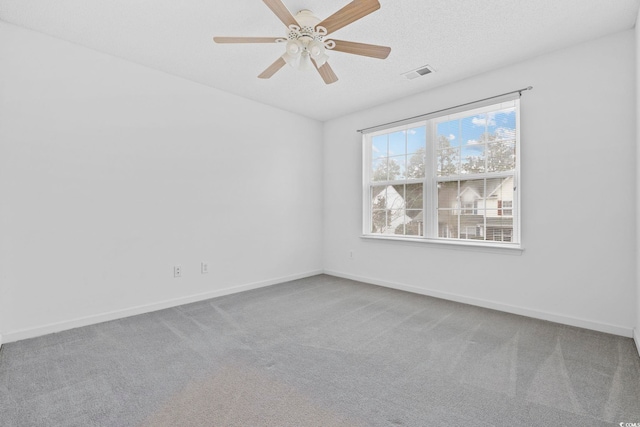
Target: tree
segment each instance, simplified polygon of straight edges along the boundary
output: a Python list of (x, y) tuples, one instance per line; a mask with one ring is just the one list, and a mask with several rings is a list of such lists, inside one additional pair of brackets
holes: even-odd
[(467, 156), (461, 166), (461, 172), (468, 174), (481, 173), (485, 172), (485, 162), (484, 156)]
[(372, 205), (372, 233), (381, 233), (385, 231), (387, 226), (387, 220), (388, 210), (386, 204), (386, 197), (383, 195), (379, 195), (374, 197)]
[(425, 170), (426, 150), (424, 147), (421, 147), (413, 154), (409, 160), (407, 167), (407, 178), (424, 178), (425, 174)]
[(459, 149), (451, 147), (450, 141), (445, 135), (439, 135), (437, 142), (438, 153), (437, 155), (438, 169), (439, 175), (444, 176), (456, 174), (459, 161)]
[(400, 174), (400, 165), (393, 159), (388, 159), (388, 161), (379, 162), (376, 168), (373, 173), (373, 181), (380, 181), (395, 180)]
[(500, 134), (484, 132), (478, 140), (478, 144), (486, 147), (484, 155), (466, 157), (462, 165), (462, 171), (465, 173), (480, 173), (485, 172), (485, 156), (486, 158), (486, 171), (490, 172), (503, 171), (510, 171), (515, 169), (515, 146), (513, 140), (503, 140)]
[(504, 141), (499, 141), (487, 145), (487, 168), (489, 172), (502, 171), (510, 171), (515, 169), (515, 144), (510, 141), (502, 142)]

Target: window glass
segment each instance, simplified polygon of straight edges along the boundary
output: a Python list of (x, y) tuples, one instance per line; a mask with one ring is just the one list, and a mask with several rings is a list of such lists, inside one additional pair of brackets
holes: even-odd
[(371, 161), (371, 168), (365, 172), (365, 185), (369, 187), (370, 202), (365, 204), (365, 234), (376, 234), (390, 237), (405, 236), (429, 239), (457, 239), (461, 241), (519, 243), (519, 219), (516, 182), (519, 172), (518, 155), (518, 124), (519, 100), (508, 102), (461, 112), (449, 116), (437, 117), (424, 122), (365, 136), (365, 154)]

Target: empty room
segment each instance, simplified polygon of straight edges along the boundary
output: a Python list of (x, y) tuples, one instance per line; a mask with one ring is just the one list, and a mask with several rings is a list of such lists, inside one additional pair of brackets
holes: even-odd
[(47, 426), (640, 426), (639, 118), (640, 0), (459, 0), (340, 0), (150, 1), (0, 0), (0, 427)]

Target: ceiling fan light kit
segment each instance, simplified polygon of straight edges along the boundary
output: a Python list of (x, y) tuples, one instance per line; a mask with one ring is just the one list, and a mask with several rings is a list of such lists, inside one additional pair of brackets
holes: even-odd
[(329, 57), (326, 53), (326, 49), (331, 49), (336, 45), (331, 41), (324, 42), (323, 39), (327, 32), (326, 28), (319, 26), (320, 20), (313, 15), (311, 11), (303, 10), (298, 13), (294, 18), (300, 25), (291, 24), (287, 33), (286, 52), (282, 57), (285, 61), (289, 65), (300, 70), (312, 69), (311, 58), (319, 68), (324, 65)]
[(282, 2), (282, 0), (262, 0), (287, 27), (287, 33), (286, 38), (269, 37), (214, 37), (215, 43), (280, 43), (285, 44), (285, 53), (257, 77), (267, 79), (274, 75), (277, 71), (287, 64), (299, 70), (316, 68), (326, 84), (335, 83), (338, 79), (328, 63), (329, 56), (326, 52), (333, 50), (351, 54), (383, 59), (389, 55), (391, 49), (387, 47), (354, 42), (335, 40), (327, 40), (326, 36), (380, 8), (379, 0), (354, 0), (329, 17), (322, 21), (309, 10), (303, 10), (293, 16)]

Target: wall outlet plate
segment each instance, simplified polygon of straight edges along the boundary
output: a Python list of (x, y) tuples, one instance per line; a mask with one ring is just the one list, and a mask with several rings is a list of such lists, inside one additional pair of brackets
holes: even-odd
[(182, 277), (182, 267), (180, 266), (174, 266), (173, 270), (174, 272), (174, 278)]
[(209, 264), (206, 262), (201, 262), (201, 274), (207, 274), (209, 271)]

